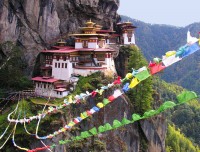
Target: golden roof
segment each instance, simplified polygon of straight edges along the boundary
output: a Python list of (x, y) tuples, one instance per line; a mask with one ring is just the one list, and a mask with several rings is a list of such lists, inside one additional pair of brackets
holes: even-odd
[(61, 44), (66, 44), (65, 40), (64, 42), (63, 39), (59, 39), (61, 40), (56, 43)]
[(128, 20), (129, 21), (123, 23), (127, 24), (131, 24), (133, 23)]
[(85, 23), (88, 27), (94, 26), (96, 23), (92, 22), (91, 19)]

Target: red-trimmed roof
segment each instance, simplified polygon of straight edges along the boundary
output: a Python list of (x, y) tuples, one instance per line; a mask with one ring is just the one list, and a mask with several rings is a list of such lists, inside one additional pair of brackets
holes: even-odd
[(122, 28), (138, 28), (136, 26), (130, 25), (123, 25)]
[(94, 51), (96, 49), (92, 48), (80, 48), (77, 50), (82, 51)]
[(62, 49), (69, 50), (74, 49), (74, 47), (68, 46), (54, 46), (51, 48), (58, 49)]
[(82, 51), (95, 51), (93, 52), (103, 51), (114, 52), (114, 50), (107, 48), (99, 48), (95, 49), (89, 48), (81, 48), (77, 50)]
[(69, 53), (76, 52), (79, 50), (73, 49), (61, 49), (57, 50), (43, 50), (40, 52), (45, 53)]
[(31, 79), (34, 81), (42, 82), (46, 82), (53, 83), (59, 80), (57, 79), (56, 79), (48, 77), (35, 77)]
[(107, 48), (100, 48), (93, 50), (96, 52), (101, 51), (105, 51), (108, 52), (106, 51), (110, 52), (114, 52), (114, 50)]
[(63, 85), (57, 85), (54, 87), (59, 88), (63, 88), (67, 86), (65, 85), (61, 84)]
[(53, 89), (56, 91), (63, 92), (67, 90), (64, 88), (60, 88), (58, 89)]
[[(66, 49), (52, 50), (43, 50), (40, 52), (45, 53), (69, 53), (81, 51), (113, 51), (113, 50), (106, 48), (101, 48), (97, 49), (93, 48), (79, 48), (75, 49)], [(118, 35), (113, 35), (116, 36)]]

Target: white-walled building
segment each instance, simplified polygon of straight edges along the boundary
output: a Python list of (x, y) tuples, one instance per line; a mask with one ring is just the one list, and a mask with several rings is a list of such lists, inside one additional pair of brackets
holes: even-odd
[(132, 22), (126, 22), (122, 23), (118, 23), (117, 25), (121, 28), (121, 33), (122, 31), (121, 36), (121, 43), (122, 45), (126, 45), (135, 44), (133, 45), (137, 44), (135, 42), (135, 36), (134, 31), (136, 27), (137, 26), (133, 26)]
[(56, 88), (56, 86), (59, 86), (55, 84), (59, 82), (59, 81), (60, 80), (49, 77), (35, 77), (31, 79), (34, 81), (35, 85), (35, 92), (38, 96), (53, 97), (58, 98), (62, 98), (68, 95), (69, 91), (68, 91), (64, 88)]
[(61, 98), (69, 94), (66, 83), (70, 82), (73, 75), (77, 75), (86, 76), (99, 71), (105, 72), (108, 70), (114, 73), (116, 72), (114, 62), (113, 55), (116, 51), (112, 49), (107, 47), (108, 42), (113, 44), (119, 41), (119, 37), (113, 35), (114, 31), (108, 30), (101, 30), (101, 26), (94, 23), (90, 21), (86, 22), (86, 27), (81, 27), (82, 33), (74, 34), (70, 35), (75, 38), (75, 47), (64, 46), (65, 41), (59, 42), (59, 46), (55, 46), (50, 50), (42, 50), (40, 55), (42, 64), (41, 71), (42, 75), (34, 78), (32, 78), (36, 86), (34, 91), (39, 95), (43, 96)]

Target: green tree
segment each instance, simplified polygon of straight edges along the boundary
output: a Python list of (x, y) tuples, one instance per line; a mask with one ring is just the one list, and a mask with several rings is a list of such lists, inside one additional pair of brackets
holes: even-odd
[(175, 151), (176, 152), (200, 152), (200, 150), (198, 146), (196, 146), (187, 138), (180, 132), (180, 129), (176, 129), (174, 125), (168, 125), (168, 128), (166, 142), (166, 151), (169, 152)]
[(24, 75), (24, 71), (27, 67), (27, 64), (24, 58), (23, 58), (24, 56), (23, 51), (17, 46), (11, 42), (6, 42), (0, 45), (0, 51), (4, 51), (2, 50), (9, 47), (10, 54), (9, 52), (7, 56), (10, 59), (3, 62), (4, 66), (1, 66), (0, 73), (0, 87), (4, 89), (10, 89), (19, 90), (26, 89), (32, 87), (32, 83), (28, 77)]
[[(152, 85), (152, 78), (150, 77), (145, 80), (139, 83), (136, 87), (132, 89), (128, 92), (128, 96), (133, 104), (134, 107), (137, 113), (143, 114), (143, 113), (151, 108), (151, 103), (153, 99), (152, 96), (153, 92)], [(125, 46), (125, 47), (128, 51), (129, 55), (128, 70), (130, 72), (132, 72), (132, 69), (138, 69), (144, 66), (148, 66), (146, 65), (148, 64), (141, 51), (137, 46)]]

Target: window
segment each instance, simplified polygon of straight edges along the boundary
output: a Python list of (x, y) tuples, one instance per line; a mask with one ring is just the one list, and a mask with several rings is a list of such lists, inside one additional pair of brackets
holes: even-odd
[(64, 68), (64, 63), (62, 63), (62, 68)]
[(65, 63), (65, 68), (67, 68), (67, 63)]
[(105, 61), (105, 55), (103, 54), (98, 54), (97, 56), (97, 60), (100, 61)]
[(63, 56), (63, 61), (66, 61), (66, 56)]
[(83, 48), (88, 48), (88, 41), (86, 40), (82, 40)]
[(60, 95), (62, 95), (62, 92), (60, 92)]
[(57, 63), (55, 63), (55, 68), (57, 68)]
[(58, 62), (60, 57), (58, 55), (57, 57), (56, 55), (56, 59)]
[(128, 42), (131, 42), (131, 37), (128, 37)]
[(46, 88), (46, 84), (44, 84), (44, 88)]
[(60, 68), (60, 63), (58, 63), (58, 68)]
[(37, 87), (39, 87), (39, 83), (37, 83)]

